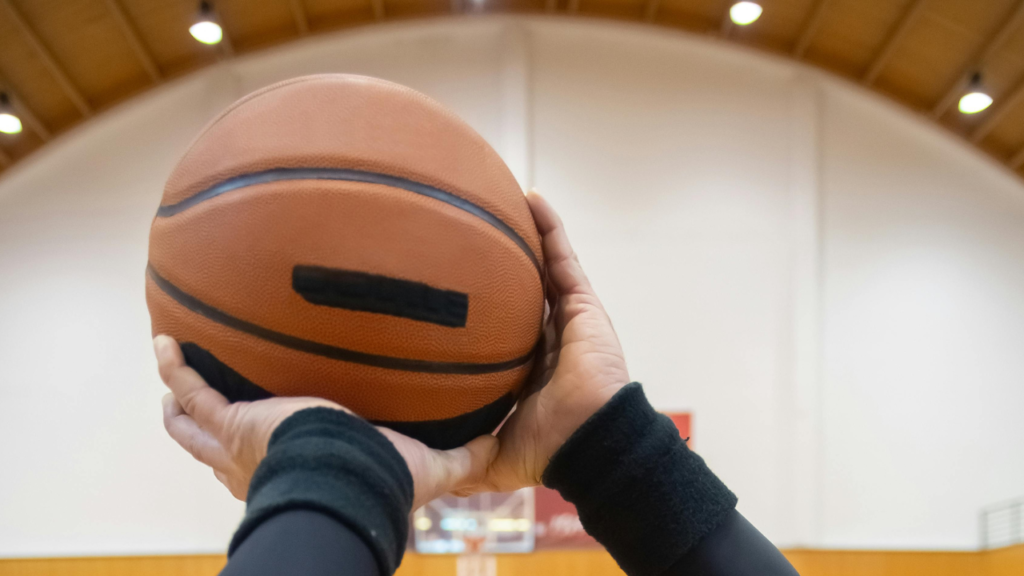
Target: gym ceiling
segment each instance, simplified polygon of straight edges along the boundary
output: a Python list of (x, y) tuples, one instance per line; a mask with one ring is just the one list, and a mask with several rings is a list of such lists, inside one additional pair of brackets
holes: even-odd
[[(199, 17), (200, 3), (195, 0), (0, 0), (0, 91), (7, 95), (6, 111), (20, 118), (24, 129), (18, 134), (0, 134), (0, 170), (5, 170), (77, 124), (106, 109), (165, 82), (234, 55), (249, 53), (311, 35), (384, 22), (470, 13), (508, 13), (613, 19), (714, 36), (820, 67), (869, 88), (934, 121), (1024, 176), (1024, 0), (758, 0), (764, 11), (754, 24), (739, 27), (730, 20), (731, 0), (218, 0), (212, 3), (213, 17), (223, 28), (223, 42), (213, 47), (198, 42), (188, 31)], [(958, 110), (961, 97), (972, 90), (991, 95), (992, 105), (973, 115)]]

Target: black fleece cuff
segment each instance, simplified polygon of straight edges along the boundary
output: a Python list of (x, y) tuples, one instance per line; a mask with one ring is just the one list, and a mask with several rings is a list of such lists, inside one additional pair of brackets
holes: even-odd
[(576, 505), (584, 528), (604, 546), (629, 576), (655, 576), (663, 573), (725, 519), (735, 507), (738, 499), (710, 470), (699, 456), (689, 450), (672, 421), (652, 408), (637, 382), (623, 388), (604, 406), (583, 424), (553, 456), (543, 476), (544, 485), (557, 490), (567, 500)]
[(404, 460), (387, 438), (366, 421), (344, 412), (328, 408), (310, 408), (297, 412), (282, 422), (271, 436), (267, 454), (252, 477), (248, 493), (246, 514), (229, 547), (229, 557), (256, 527), (274, 515), (290, 510), (307, 509), (327, 514), (346, 525), (362, 538), (373, 553), (383, 574), (392, 574), (398, 566), (404, 553), (413, 496), (413, 481)]

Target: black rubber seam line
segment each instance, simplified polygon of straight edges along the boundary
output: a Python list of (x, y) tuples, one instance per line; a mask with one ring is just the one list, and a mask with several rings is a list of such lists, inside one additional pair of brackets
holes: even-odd
[(543, 276), (538, 259), (524, 239), (511, 227), (489, 211), (465, 199), (435, 187), (411, 180), (386, 174), (352, 169), (330, 168), (276, 168), (263, 171), (240, 175), (227, 179), (174, 204), (160, 206), (156, 214), (158, 218), (173, 216), (205, 201), (225, 193), (260, 184), (281, 181), (306, 180), (330, 180), (359, 182), (383, 185), (408, 191), (441, 201), (478, 217), (497, 229), (519, 246), (531, 261), (538, 273)]
[(474, 375), (503, 372), (526, 364), (533, 356), (533, 352), (512, 360), (494, 363), (477, 363), (443, 362), (402, 358), (371, 354), (324, 344), (278, 332), (243, 320), (207, 304), (182, 290), (161, 276), (150, 263), (147, 267), (147, 273), (161, 290), (184, 307), (217, 323), (288, 348), (336, 360), (395, 370), (426, 373)]

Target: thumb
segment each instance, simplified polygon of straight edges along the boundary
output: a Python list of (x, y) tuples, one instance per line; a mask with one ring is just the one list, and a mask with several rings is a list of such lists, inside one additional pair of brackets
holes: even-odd
[(488, 433), (479, 437), (461, 447), (445, 451), (435, 451), (436, 465), (437, 474), (432, 497), (428, 501), (445, 494), (453, 492), (457, 495), (464, 496), (474, 492), (473, 487), (481, 484), (490, 465), (497, 455), (498, 449), (498, 439)]

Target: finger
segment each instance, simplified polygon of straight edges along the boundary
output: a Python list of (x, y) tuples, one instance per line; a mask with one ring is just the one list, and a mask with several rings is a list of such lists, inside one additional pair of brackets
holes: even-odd
[(434, 498), (457, 490), (461, 493), (472, 492), (473, 487), (481, 485), (486, 475), (487, 469), (497, 456), (498, 448), (498, 439), (491, 435), (483, 435), (471, 441), (462, 447), (445, 451), (433, 451), (439, 465), (434, 469), (439, 472), (434, 486)]
[(567, 236), (561, 219), (548, 202), (534, 189), (527, 194), (527, 199), (538, 230), (542, 237), (542, 244), (548, 276), (551, 286), (560, 294), (581, 293), (592, 294), (592, 289), (590, 283), (578, 261)]
[(186, 413), (196, 420), (198, 424), (215, 435), (219, 433), (223, 414), (229, 403), (220, 393), (210, 387), (196, 371), (186, 365), (184, 357), (177, 343), (170, 336), (160, 335), (154, 339), (154, 348), (157, 358), (160, 375)]
[(220, 442), (205, 430), (200, 427), (194, 419), (187, 414), (172, 394), (166, 394), (163, 399), (164, 426), (170, 436), (197, 460), (216, 469), (225, 469), (233, 465), (230, 455)]

